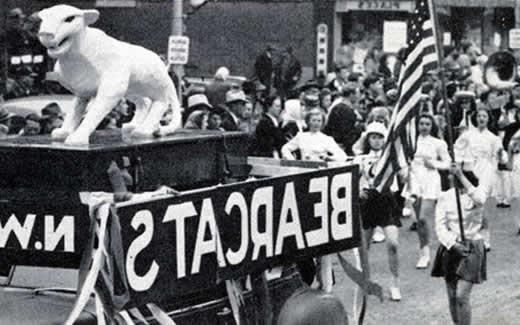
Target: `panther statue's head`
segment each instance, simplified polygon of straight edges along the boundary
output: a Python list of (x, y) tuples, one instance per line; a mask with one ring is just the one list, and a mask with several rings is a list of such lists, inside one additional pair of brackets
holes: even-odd
[(38, 13), (41, 23), (38, 35), (40, 41), (47, 49), (48, 55), (53, 58), (58, 58), (78, 48), (87, 26), (96, 22), (99, 17), (99, 12), (96, 10), (83, 10), (67, 5), (57, 5), (43, 10)]

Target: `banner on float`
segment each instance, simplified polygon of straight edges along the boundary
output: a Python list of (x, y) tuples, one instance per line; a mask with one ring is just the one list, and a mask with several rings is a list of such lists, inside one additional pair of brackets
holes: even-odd
[(358, 166), (347, 166), (336, 168), (317, 170), (290, 176), (276, 177), (228, 185), (180, 196), (135, 204), (118, 204), (115, 210), (120, 220), (125, 270), (130, 290), (132, 303), (138, 305), (145, 303), (165, 300), (212, 287), (220, 280), (234, 278), (273, 266), (285, 264), (297, 260), (344, 250), (360, 246), (360, 224), (357, 200), (358, 196)]
[(49, 196), (38, 200), (20, 202), (8, 200), (0, 200), (0, 260), (4, 264), (74, 268), (78, 267), (85, 242), (88, 238), (90, 220), (88, 214), (88, 207), (82, 205), (77, 194), (58, 198)]

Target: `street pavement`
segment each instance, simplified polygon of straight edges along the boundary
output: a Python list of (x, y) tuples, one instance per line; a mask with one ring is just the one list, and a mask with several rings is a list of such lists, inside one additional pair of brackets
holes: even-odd
[[(391, 276), (388, 267), (385, 243), (372, 244), (370, 251), (370, 263), (372, 279), (384, 287), (385, 299), (383, 303), (373, 296), (369, 298), (365, 321), (366, 325), (394, 324), (401, 325), (413, 324), (436, 325), (452, 324), (449, 314), (447, 296), (443, 278), (430, 277), (430, 270), (416, 270), (415, 265), (419, 254), (417, 233), (408, 230), (411, 220), (406, 218), (400, 231), (400, 251), (401, 291), (403, 298), (400, 302), (394, 302), (389, 300), (389, 287), (391, 283)], [(520, 324), (520, 236), (518, 236), (511, 209), (493, 209), (494, 216), (490, 218), (492, 249), (488, 256), (488, 281), (474, 287), (471, 297), (473, 309), (473, 325), (507, 325)], [(339, 263), (335, 262), (334, 267), (337, 283), (334, 289), (334, 294), (341, 298), (351, 315), (353, 290), (354, 286), (350, 280), (346, 278)], [(438, 244), (436, 240), (431, 254), (434, 256)]]

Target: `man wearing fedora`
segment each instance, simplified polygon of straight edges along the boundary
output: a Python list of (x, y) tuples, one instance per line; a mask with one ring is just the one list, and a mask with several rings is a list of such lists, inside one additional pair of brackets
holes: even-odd
[(57, 103), (53, 102), (44, 107), (41, 111), (41, 117), (40, 121), (42, 134), (49, 134), (55, 129), (61, 127), (63, 123), (63, 119), (64, 115), (60, 107)]
[(222, 117), (222, 122), (221, 127), (226, 131), (239, 131), (240, 118), (245, 108), (245, 105), (247, 101), (245, 94), (242, 90), (234, 89), (230, 89), (226, 94), (226, 103), (227, 109), (223, 112)]
[(188, 97), (187, 102), (187, 107), (185, 111), (183, 113), (183, 123), (187, 123), (186, 122), (193, 113), (197, 111), (208, 111), (213, 110), (213, 105), (211, 105), (206, 95), (201, 93), (197, 93), (192, 95)]

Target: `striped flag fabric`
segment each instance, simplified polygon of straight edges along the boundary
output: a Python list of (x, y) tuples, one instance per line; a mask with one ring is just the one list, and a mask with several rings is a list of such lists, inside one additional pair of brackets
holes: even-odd
[(416, 0), (416, 9), (409, 18), (407, 30), (407, 48), (404, 62), (398, 82), (398, 100), (392, 114), (385, 146), (381, 158), (374, 167), (373, 174), (375, 175), (374, 186), (380, 192), (389, 187), (397, 172), (408, 165), (415, 149), (415, 121), (420, 109), (420, 98), (422, 91), (423, 76), (429, 71), (437, 68), (437, 56), (435, 38), (434, 22), (428, 0)]

